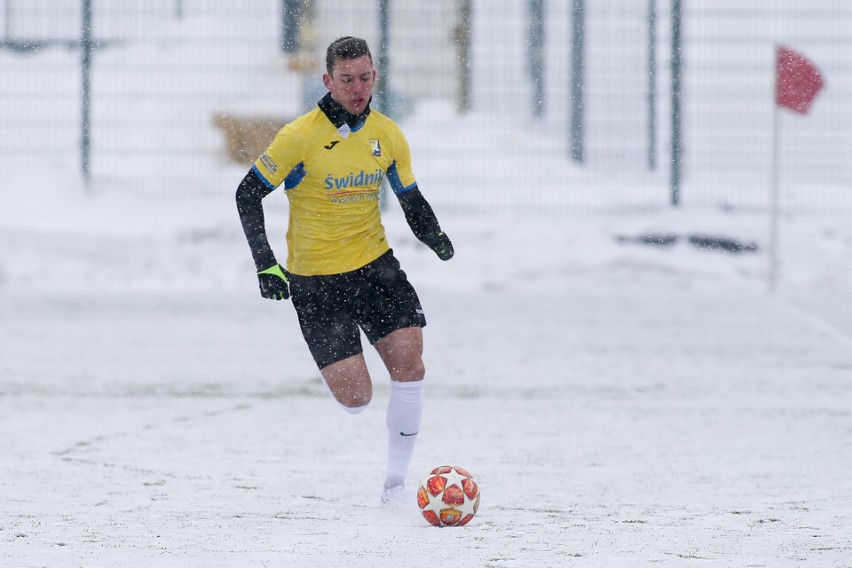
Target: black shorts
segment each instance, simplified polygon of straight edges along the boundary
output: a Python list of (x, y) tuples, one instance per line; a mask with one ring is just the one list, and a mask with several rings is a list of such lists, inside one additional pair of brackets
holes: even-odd
[(308, 276), (290, 275), (290, 292), (303, 334), (312, 355), (320, 369), (362, 352), (359, 326), (372, 345), (395, 330), (410, 327), (424, 327), (426, 322), (418, 296), (402, 270), (398, 261), (390, 250), (379, 258), (359, 269), (337, 275)]

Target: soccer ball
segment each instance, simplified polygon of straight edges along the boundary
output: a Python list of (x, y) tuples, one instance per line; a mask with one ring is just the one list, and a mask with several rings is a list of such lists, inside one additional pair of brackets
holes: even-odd
[(428, 476), (422, 482), (417, 493), (417, 503), (425, 519), (434, 526), (463, 526), (470, 522), (478, 510), (480, 502), (480, 494), (478, 486), (471, 474), (462, 468), (451, 466), (441, 466), (432, 470)]

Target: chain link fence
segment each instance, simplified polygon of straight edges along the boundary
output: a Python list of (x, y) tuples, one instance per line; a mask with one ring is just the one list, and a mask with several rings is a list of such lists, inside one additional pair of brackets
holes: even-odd
[[(803, 210), (852, 206), (852, 6), (844, 0), (813, 0), (804, 8), (792, 0), (496, 0), (379, 0), (357, 3), (333, 0), (1, 0), (0, 67), (3, 103), (0, 113), (0, 170), (5, 180), (19, 176), (86, 177), (93, 191), (186, 195), (229, 195), (250, 163), (278, 127), (311, 107), (321, 95), (325, 45), (340, 35), (360, 35), (369, 40), (382, 79), (376, 104), (401, 123), (412, 145), (417, 177), (432, 200), (444, 209), (582, 211), (604, 208), (632, 211), (669, 206), (674, 158), (679, 158), (681, 203), (700, 206), (767, 207), (771, 163), (775, 45), (782, 42), (805, 54), (822, 69), (827, 85), (808, 116), (782, 114), (780, 177), (785, 206)], [(681, 44), (679, 138), (673, 137), (673, 42)], [(83, 66), (85, 27), (90, 36), (91, 65)], [(673, 6), (680, 8), (680, 29), (673, 27)], [(88, 159), (82, 159), (84, 140), (88, 140)]]

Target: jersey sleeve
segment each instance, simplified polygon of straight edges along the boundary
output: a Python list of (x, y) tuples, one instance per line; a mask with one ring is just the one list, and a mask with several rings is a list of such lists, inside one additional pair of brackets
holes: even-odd
[(393, 151), (394, 152), (393, 161), (387, 172), (387, 178), (394, 193), (398, 195), (406, 192), (416, 187), (416, 180), (412, 170), (410, 149), (406, 139), (402, 132), (397, 127)]
[(266, 150), (257, 158), (252, 169), (270, 189), (276, 188), (287, 180), (286, 188), (292, 187), (291, 180), (293, 175), (297, 175), (303, 167), (302, 154), (302, 138), (292, 124), (287, 124), (277, 134)]

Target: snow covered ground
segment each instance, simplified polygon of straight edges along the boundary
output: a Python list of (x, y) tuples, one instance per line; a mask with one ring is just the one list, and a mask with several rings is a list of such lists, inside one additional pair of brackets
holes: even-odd
[[(26, 192), (5, 191), (0, 221), (0, 495), (0, 556), (5, 567), (199, 566), (638, 566), (850, 566), (852, 509), (852, 316), (852, 227), (846, 215), (787, 217), (782, 223), (782, 275), (776, 296), (766, 292), (765, 219), (757, 214), (687, 209), (635, 215), (543, 216), (443, 215), (443, 225), (456, 242), (458, 256), (445, 265), (413, 239), (393, 202), (385, 214), (391, 242), (420, 293), (426, 309), (427, 409), (408, 484), (414, 485), (433, 467), (450, 462), (467, 468), (480, 480), (483, 501), (478, 517), (464, 529), (434, 529), (416, 515), (390, 516), (377, 503), (384, 465), (387, 378), (368, 351), (378, 393), (364, 414), (349, 417), (327, 398), (300, 335), (291, 305), (260, 299), (231, 198), (186, 200), (86, 195), (74, 182), (46, 184)], [(657, 232), (719, 234), (758, 244), (758, 252), (735, 254), (697, 248), (681, 241), (669, 247), (619, 243), (615, 236)], [(283, 208), (271, 196), (269, 224), (283, 223)]]

